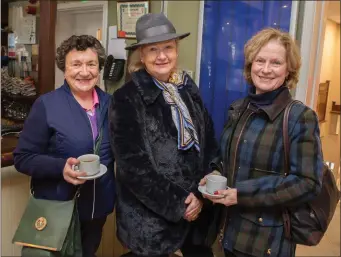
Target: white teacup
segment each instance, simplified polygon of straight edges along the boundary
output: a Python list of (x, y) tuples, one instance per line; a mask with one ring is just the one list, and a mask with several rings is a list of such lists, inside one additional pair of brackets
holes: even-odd
[(77, 158), (80, 162), (79, 164), (74, 166), (74, 170), (78, 171), (85, 172), (87, 176), (92, 176), (96, 174), (100, 171), (100, 158), (98, 155), (92, 154), (87, 154), (80, 156)]
[(215, 191), (221, 190), (225, 190), (227, 187), (227, 178), (223, 176), (219, 175), (209, 175), (207, 176), (206, 185), (206, 191), (210, 194), (214, 194)]

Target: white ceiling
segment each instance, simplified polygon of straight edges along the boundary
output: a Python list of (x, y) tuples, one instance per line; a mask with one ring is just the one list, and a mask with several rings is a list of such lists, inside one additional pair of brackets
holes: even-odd
[(339, 24), (340, 24), (340, 1), (329, 1), (328, 5), (327, 18), (334, 21), (335, 22)]

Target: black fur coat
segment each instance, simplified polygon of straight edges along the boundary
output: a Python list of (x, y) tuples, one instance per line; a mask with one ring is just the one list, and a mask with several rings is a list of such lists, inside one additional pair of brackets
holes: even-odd
[[(179, 249), (188, 233), (190, 226), (198, 226), (198, 231), (205, 231), (206, 221), (203, 221), (205, 214), (201, 214), (197, 221), (190, 223), (183, 219), (186, 208), (185, 200), (191, 191), (201, 197), (197, 190), (198, 183), (203, 176), (210, 172), (209, 162), (216, 153), (217, 147), (215, 139), (212, 121), (203, 105), (198, 88), (192, 79), (187, 75), (187, 83), (178, 90), (189, 111), (197, 132), (200, 145), (200, 153), (193, 148), (185, 151), (177, 149), (177, 130), (173, 122), (170, 107), (165, 101), (161, 91), (154, 83), (151, 76), (143, 69), (132, 74), (132, 80), (116, 91), (112, 98), (109, 114), (111, 144), (117, 164), (117, 203), (116, 207), (118, 236), (122, 243), (135, 253), (148, 256), (170, 253)], [(205, 235), (197, 231), (195, 241), (200, 244)]]

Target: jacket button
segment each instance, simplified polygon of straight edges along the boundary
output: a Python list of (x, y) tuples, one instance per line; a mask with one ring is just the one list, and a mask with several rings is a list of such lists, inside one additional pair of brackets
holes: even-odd
[(260, 218), (257, 220), (261, 223), (264, 221), (262, 220), (264, 219)]
[(267, 251), (267, 254), (270, 255), (271, 255), (271, 251), (270, 247)]

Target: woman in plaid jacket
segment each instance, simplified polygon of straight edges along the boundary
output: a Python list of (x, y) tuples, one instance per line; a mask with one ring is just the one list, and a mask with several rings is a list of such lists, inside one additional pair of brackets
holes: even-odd
[[(244, 75), (247, 81), (251, 85), (249, 94), (246, 98), (238, 100), (229, 107), (228, 120), (223, 132), (220, 145), (221, 153), (212, 163), (213, 167), (227, 176), (229, 189), (214, 192), (222, 198), (214, 198), (204, 195), (214, 203), (219, 203), (228, 206), (226, 216), (223, 221), (223, 246), (227, 257), (271, 256), (282, 257), (295, 256), (296, 245), (292, 242), (285, 238), (282, 214), (282, 208), (300, 205), (310, 200), (320, 192), (321, 188), (323, 161), (319, 133), (318, 118), (313, 110), (301, 103), (294, 104), (289, 115), (290, 159), (290, 174), (285, 174), (282, 128), (284, 110), (287, 104), (292, 100), (289, 89), (297, 84), (301, 63), (298, 48), (288, 34), (272, 28), (268, 28), (261, 31), (249, 40), (245, 47), (245, 60)], [(200, 183), (205, 184), (205, 177)]]

